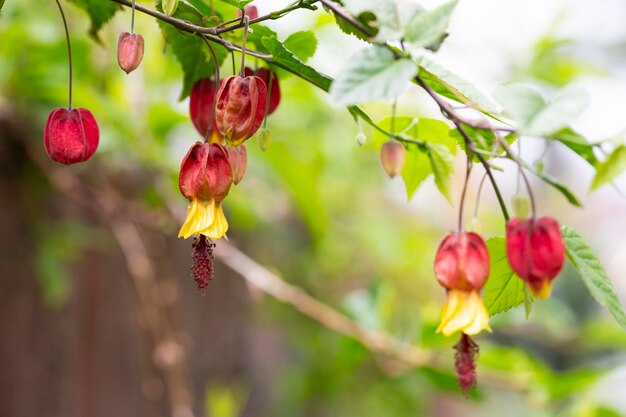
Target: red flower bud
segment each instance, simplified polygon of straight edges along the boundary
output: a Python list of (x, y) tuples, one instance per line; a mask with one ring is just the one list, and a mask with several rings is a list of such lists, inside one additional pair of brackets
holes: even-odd
[(447, 289), (465, 291), (480, 290), (484, 285), (489, 275), (490, 265), (489, 255), (487, 247), (481, 236), (472, 232), (451, 232), (444, 239), (439, 246), (435, 260), (434, 267), (435, 276), (440, 284)]
[(247, 166), (247, 152), (245, 147), (243, 144), (237, 147), (229, 147), (228, 152), (229, 160), (232, 171), (232, 180), (235, 185), (241, 182), (245, 174)]
[(139, 34), (124, 32), (119, 35), (118, 44), (117, 57), (120, 68), (128, 74), (137, 68), (141, 63), (144, 52), (144, 38)]
[(211, 142), (222, 142), (223, 137), (216, 128), (215, 123), (215, 115), (213, 111), (214, 102), (216, 90), (216, 85), (215, 81), (209, 78), (204, 78), (197, 81), (192, 88), (190, 96), (189, 108), (190, 112), (190, 116), (194, 125), (200, 134), (205, 138), (209, 127), (209, 120), (213, 113), (213, 123), (211, 129)]
[[(244, 9), (246, 16), (248, 16), (249, 20), (253, 20), (258, 18), (259, 17), (257, 8), (253, 5), (245, 5)], [(242, 12), (239, 8), (237, 12), (238, 16), (238, 17), (242, 17)]]
[(509, 220), (507, 224), (506, 242), (507, 248), (507, 258), (512, 269), (528, 284), (535, 295), (546, 299), (550, 292), (550, 283), (559, 273), (563, 266), (565, 259), (565, 253), (564, 244), (558, 222), (549, 217), (543, 217), (538, 219), (532, 218), (525, 220), (520, 220), (516, 218)]
[(402, 170), (404, 166), (406, 157), (406, 150), (402, 144), (394, 140), (389, 140), (383, 144), (380, 155), (383, 168), (388, 175), (392, 178), (399, 174)]
[(270, 90), (269, 99), (269, 103), (267, 115), (271, 115), (275, 111), (279, 104), (281, 99), (281, 94), (279, 82), (278, 78), (275, 72), (269, 70), (265, 68), (259, 68), (255, 71), (247, 67), (246, 67), (244, 71), (246, 76), (254, 75), (262, 79), (266, 86)]
[(68, 165), (85, 161), (91, 157), (97, 149), (99, 142), (99, 131), (97, 123), (90, 111), (83, 108), (75, 108), (71, 110), (64, 108), (57, 108), (50, 113), (44, 131), (44, 145), (48, 154), (53, 161), (59, 162)]
[(227, 195), (230, 189), (232, 181), (232, 171), (228, 159), (228, 155), (225, 150), (221, 145), (196, 142), (189, 151), (183, 160), (181, 166), (179, 178), (179, 185), (181, 193), (190, 200), (194, 200), (205, 201), (210, 199), (214, 199), (216, 204), (219, 204)]
[(219, 132), (223, 135), (227, 143), (231, 146), (238, 146), (253, 135), (258, 129), (263, 121), (266, 103), (266, 86), (262, 79), (255, 76), (242, 77), (238, 76), (232, 76), (222, 81), (218, 92), (215, 122)]

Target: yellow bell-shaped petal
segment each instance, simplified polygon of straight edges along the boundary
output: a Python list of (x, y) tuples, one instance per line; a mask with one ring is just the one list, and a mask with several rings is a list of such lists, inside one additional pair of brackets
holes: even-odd
[(206, 201), (201, 201), (194, 198), (189, 205), (186, 219), (179, 232), (178, 237), (182, 237), (186, 239), (195, 234), (199, 233), (203, 230), (208, 229), (213, 223), (215, 216), (215, 202), (213, 198)]
[(213, 221), (210, 226), (199, 232), (201, 234), (212, 240), (217, 240), (225, 236), (228, 229), (228, 223), (225, 216), (221, 205), (217, 205), (215, 208), (214, 217)]
[(489, 317), (488, 313), (484, 306), (480, 297), (476, 291), (470, 291), (450, 290), (447, 295), (447, 298), (442, 310), (441, 317), (441, 322), (436, 332), (449, 336), (458, 331), (460, 331), (468, 335), (474, 335), (483, 330), (492, 331), (488, 323)]

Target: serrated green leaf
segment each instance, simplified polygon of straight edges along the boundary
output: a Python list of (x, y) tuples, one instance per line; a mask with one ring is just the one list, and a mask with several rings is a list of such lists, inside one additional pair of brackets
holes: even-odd
[(442, 42), (447, 35), (447, 29), (451, 15), (459, 0), (453, 0), (438, 7), (430, 11), (423, 12), (418, 14), (409, 22), (405, 31), (405, 38), (413, 47), (420, 48), (426, 48), (434, 51), (438, 50)]
[(584, 159), (590, 164), (595, 167), (599, 162), (594, 152), (594, 146), (588, 143), (588, 141), (581, 135), (568, 127), (561, 130), (550, 136), (552, 138), (557, 140), (566, 146)]
[(372, 46), (352, 56), (347, 65), (332, 84), (330, 92), (331, 99), (338, 104), (348, 105), (394, 98), (402, 93), (410, 80), (417, 74), (417, 67), (409, 59), (396, 59), (391, 51), (386, 48), (378, 46)]
[[(352, 16), (356, 16), (365, 20), (370, 19), (368, 23), (372, 23), (370, 26), (375, 27), (376, 30), (371, 32), (376, 34), (376, 39), (381, 42), (398, 39), (401, 32), (400, 19), (397, 6), (395, 0), (344, 0), (343, 3), (345, 8), (349, 11)], [(371, 19), (373, 16), (375, 20), (375, 25)]]
[(283, 46), (290, 51), (303, 62), (305, 62), (315, 54), (318, 42), (314, 32), (310, 31), (300, 31), (292, 34), (283, 42)]
[[(194, 83), (198, 80), (206, 77), (210, 78), (215, 76), (215, 64), (209, 51), (204, 41), (197, 36), (180, 31), (165, 22), (159, 21), (158, 23), (161, 29), (166, 42), (171, 48), (182, 68), (184, 74), (183, 81), (183, 85), (179, 99), (182, 100), (188, 96)], [(174, 17), (194, 23), (198, 25), (203, 18), (198, 11), (184, 3), (180, 3), (177, 8)], [(227, 56), (228, 52), (222, 45), (212, 44), (214, 50), (220, 62)], [(161, 9), (161, 5), (157, 3), (157, 9)]]
[(91, 26), (88, 34), (98, 41), (98, 31), (113, 17), (116, 12), (120, 10), (120, 6), (110, 1), (92, 0), (68, 0), (84, 10), (89, 16), (91, 20)]
[(252, 30), (248, 34), (247, 41), (255, 46), (256, 50), (263, 53), (269, 53), (269, 52), (263, 43), (263, 37), (272, 37), (277, 38), (278, 34), (266, 26), (259, 24), (255, 24)]
[(597, 167), (597, 171), (592, 183), (591, 188), (592, 191), (605, 184), (612, 182), (626, 170), (626, 146), (623, 145), (616, 148), (607, 159), (607, 160), (601, 163)]
[(171, 16), (176, 12), (178, 6), (179, 0), (162, 0), (162, 3), (161, 3), (163, 11), (166, 15)]
[(446, 146), (452, 155), (456, 155), (456, 142), (454, 138), (449, 135), (449, 126), (444, 122), (440, 120), (428, 118), (420, 118), (417, 126), (417, 134), (416, 139), (432, 143), (438, 143)]
[(583, 207), (583, 204), (569, 188), (556, 179), (544, 173), (539, 171), (533, 166), (522, 161), (523, 166), (546, 183), (561, 192), (564, 197), (573, 205), (579, 207)]
[(626, 316), (611, 282), (598, 259), (583, 238), (577, 231), (570, 227), (565, 226), (561, 228), (566, 249), (567, 258), (579, 274), (585, 284), (594, 298), (609, 311), (621, 326), (626, 330)]
[(435, 184), (443, 196), (451, 203), (451, 175), (454, 169), (454, 158), (448, 147), (446, 145), (437, 143), (428, 143), (428, 156), (430, 160), (431, 166), (435, 179)]
[(483, 302), (490, 316), (507, 311), (524, 303), (527, 299), (525, 289), (526, 285), (524, 281), (516, 275), (509, 265), (506, 253), (506, 242), (504, 238), (500, 237), (494, 237), (487, 240), (487, 245), (490, 257), (490, 274), (483, 291)]
[[(394, 117), (388, 117), (381, 120), (377, 123), (379, 127), (388, 132), (392, 132), (398, 134), (402, 133), (412, 138), (417, 139), (417, 126), (418, 120), (413, 117), (407, 116), (396, 116)], [(377, 130), (374, 130), (373, 137), (373, 141), (376, 146), (379, 147), (386, 141), (390, 139), (388, 136)]]
[(490, 116), (495, 117), (494, 114), (498, 113), (500, 110), (496, 104), (471, 84), (457, 75), (443, 67), (437, 63), (425, 57), (420, 57), (417, 62), (420, 66), (418, 74), (434, 91), (448, 98), (461, 103), (470, 105)]
[(408, 146), (407, 149), (405, 163), (401, 174), (404, 181), (407, 194), (407, 199), (410, 200), (421, 184), (433, 171), (431, 165), (428, 155), (420, 148), (416, 146)]

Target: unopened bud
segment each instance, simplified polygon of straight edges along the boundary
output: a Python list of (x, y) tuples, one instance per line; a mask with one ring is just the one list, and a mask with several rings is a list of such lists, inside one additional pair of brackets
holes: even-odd
[(166, 15), (171, 16), (175, 13), (178, 5), (179, 0), (162, 0), (162, 8)]
[(258, 139), (258, 144), (260, 149), (264, 152), (268, 149), (271, 143), (271, 130), (267, 129), (268, 128), (264, 128), (259, 132)]
[(524, 219), (528, 217), (530, 210), (530, 201), (528, 196), (523, 194), (517, 194), (512, 197), (512, 204), (515, 217), (520, 219)]
[(401, 172), (404, 166), (406, 157), (406, 150), (402, 144), (394, 140), (389, 140), (383, 144), (381, 151), (381, 163), (386, 173), (392, 178)]
[(362, 146), (366, 143), (367, 139), (365, 134), (363, 132), (359, 132), (356, 136), (357, 145)]
[(144, 52), (144, 40), (142, 36), (138, 34), (126, 32), (124, 32), (119, 35), (118, 44), (117, 57), (120, 68), (128, 74), (137, 68), (140, 64), (142, 60)]

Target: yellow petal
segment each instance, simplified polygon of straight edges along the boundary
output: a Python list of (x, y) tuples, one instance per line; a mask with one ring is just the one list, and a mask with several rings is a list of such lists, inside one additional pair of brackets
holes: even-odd
[(450, 290), (442, 310), (441, 317), (441, 322), (437, 330), (447, 336), (449, 336), (458, 331), (463, 332), (468, 335), (474, 335), (483, 330), (492, 331), (488, 324), (489, 316), (480, 298), (476, 291), (468, 291)]
[(194, 198), (189, 205), (186, 219), (179, 232), (178, 237), (182, 237), (186, 239), (193, 235), (201, 232), (206, 229), (210, 228), (214, 221), (216, 216), (216, 208), (214, 198), (207, 201), (201, 201)]
[(199, 232), (201, 234), (209, 238), (209, 239), (216, 240), (224, 237), (228, 229), (228, 223), (225, 216), (221, 205), (217, 205), (215, 209), (215, 215), (212, 224), (208, 227)]
[(551, 293), (551, 282), (547, 280), (542, 282), (541, 287), (538, 292), (532, 287), (530, 287), (533, 294), (537, 297), (541, 299), (548, 299)]

